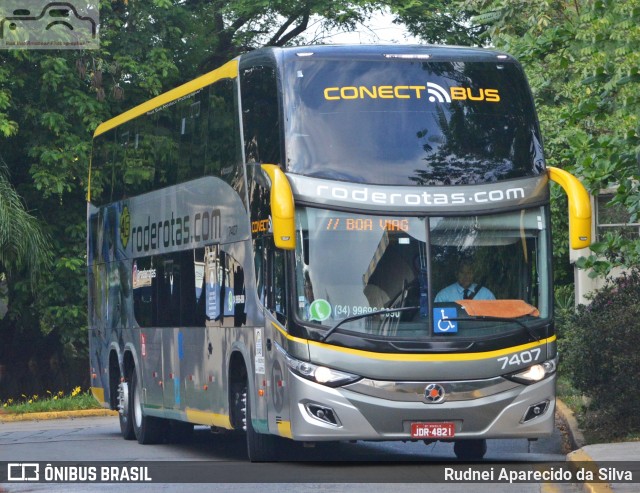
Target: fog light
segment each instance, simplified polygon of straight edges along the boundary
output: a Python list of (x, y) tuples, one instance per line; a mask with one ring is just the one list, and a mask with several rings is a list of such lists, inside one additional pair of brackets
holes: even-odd
[(324, 423), (329, 424), (333, 426), (342, 426), (334, 410), (328, 407), (317, 404), (312, 403), (308, 403), (304, 406), (310, 416)]
[(544, 401), (539, 403), (531, 406), (529, 408), (520, 423), (524, 423), (541, 416), (545, 414), (549, 406), (549, 400)]

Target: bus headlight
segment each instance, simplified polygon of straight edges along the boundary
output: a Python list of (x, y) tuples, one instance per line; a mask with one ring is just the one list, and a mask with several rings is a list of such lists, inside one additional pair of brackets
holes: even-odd
[(558, 357), (546, 361), (542, 363), (536, 364), (518, 372), (505, 376), (506, 378), (525, 384), (532, 384), (542, 380), (556, 371), (557, 367)]
[(351, 383), (362, 378), (357, 375), (302, 361), (296, 359), (286, 354), (287, 366), (296, 374), (306, 379), (331, 387), (336, 387)]

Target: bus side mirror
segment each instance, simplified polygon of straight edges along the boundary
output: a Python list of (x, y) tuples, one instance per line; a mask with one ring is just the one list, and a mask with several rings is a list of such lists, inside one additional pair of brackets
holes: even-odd
[(591, 242), (591, 201), (588, 193), (580, 181), (575, 177), (566, 171), (555, 167), (547, 167), (548, 175), (551, 180), (561, 185), (568, 197), (569, 219), (569, 229), (570, 245), (572, 249), (580, 249), (590, 246)]
[(262, 164), (261, 167), (267, 174), (271, 181), (271, 186), (270, 195), (272, 227), (275, 247), (286, 250), (294, 250), (296, 245), (295, 240), (295, 210), (292, 190), (284, 172), (277, 165), (269, 164)]

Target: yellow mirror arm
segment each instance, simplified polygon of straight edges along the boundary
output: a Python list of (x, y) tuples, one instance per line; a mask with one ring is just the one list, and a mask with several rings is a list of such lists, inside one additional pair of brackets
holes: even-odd
[(587, 191), (579, 180), (571, 174), (564, 170), (554, 167), (547, 167), (549, 179), (561, 185), (568, 197), (569, 219), (569, 229), (570, 245), (572, 249), (580, 249), (590, 246), (591, 242), (591, 203), (589, 195)]
[(271, 200), (271, 216), (274, 238), (274, 242), (277, 248), (288, 250), (295, 250), (295, 209), (292, 190), (285, 174), (277, 165), (269, 164), (263, 164), (262, 168), (268, 175), (271, 181), (270, 202)]

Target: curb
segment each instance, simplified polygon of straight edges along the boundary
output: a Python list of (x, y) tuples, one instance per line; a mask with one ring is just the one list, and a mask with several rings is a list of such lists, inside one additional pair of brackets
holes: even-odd
[(86, 410), (50, 412), (27, 413), (17, 414), (0, 414), (0, 422), (34, 421), (60, 419), (70, 419), (86, 417), (117, 416), (119, 412), (106, 409), (88, 409)]
[[(572, 450), (566, 457), (567, 462), (587, 463), (587, 468), (593, 471), (595, 478), (598, 465), (594, 460), (583, 448), (587, 444), (582, 432), (579, 428), (577, 421), (573, 412), (564, 402), (556, 398), (556, 408), (557, 414), (563, 422), (565, 426)], [(586, 481), (580, 484), (584, 493), (612, 493), (613, 489), (611, 485), (607, 483), (592, 482)]]
[[(597, 477), (597, 470), (598, 466), (591, 456), (582, 449), (579, 449), (567, 455), (567, 462), (588, 463), (587, 468), (593, 472), (594, 477)], [(602, 483), (596, 482), (586, 481), (581, 483), (583, 491), (587, 493), (612, 493), (613, 489), (611, 485), (607, 483)]]
[(570, 441), (571, 449), (574, 450), (580, 449), (586, 445), (586, 441), (582, 432), (579, 428), (577, 421), (573, 412), (564, 402), (557, 398), (556, 399), (556, 410), (560, 418), (566, 426), (568, 437)]

